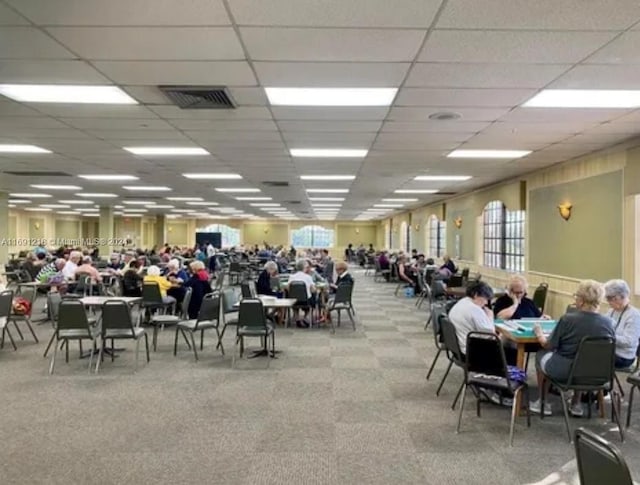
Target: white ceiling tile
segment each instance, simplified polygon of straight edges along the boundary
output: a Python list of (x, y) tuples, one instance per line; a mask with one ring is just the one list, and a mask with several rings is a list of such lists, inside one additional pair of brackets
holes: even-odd
[(176, 128), (187, 130), (203, 130), (207, 129), (214, 130), (242, 130), (259, 131), (263, 130), (270, 131), (276, 131), (277, 127), (273, 121), (269, 120), (253, 120), (249, 119), (245, 120), (210, 120), (204, 119), (200, 120), (188, 119), (175, 119), (171, 121)]
[(294, 87), (395, 87), (401, 84), (410, 66), (410, 63), (331, 63), (327, 62), (319, 63), (299, 62), (295, 63), (277, 62), (255, 62), (254, 66), (260, 82), (263, 86)]
[[(72, 140), (86, 138), (90, 138), (88, 135), (81, 131), (72, 128), (46, 129), (24, 128), (12, 126), (2, 128), (2, 135), (15, 137), (15, 141), (34, 144), (47, 149), (51, 141), (59, 139)], [(68, 144), (73, 142), (65, 141)]]
[(498, 119), (509, 110), (506, 108), (470, 108), (456, 107), (455, 109), (444, 107), (395, 107), (390, 110), (388, 119), (396, 121), (426, 121), (432, 114), (444, 111), (454, 111), (461, 115), (461, 120), (470, 121), (492, 121)]
[(0, 61), (0, 78), (3, 83), (28, 83), (51, 84), (111, 84), (111, 82), (87, 63), (83, 61), (53, 61), (43, 60), (35, 61), (13, 60), (11, 61)]
[(226, 130), (185, 130), (184, 133), (195, 141), (208, 141), (212, 142), (219, 141), (254, 141), (258, 142), (271, 141), (281, 141), (281, 134), (275, 130), (271, 131), (237, 130), (232, 131)]
[(230, 87), (229, 90), (232, 98), (238, 106), (266, 106), (268, 102), (266, 94), (262, 88), (246, 87)]
[(565, 122), (604, 122), (622, 116), (626, 110), (606, 109), (566, 108), (561, 109), (547, 108), (526, 108), (520, 107), (514, 109), (501, 117), (501, 121), (531, 122), (532, 123), (541, 122), (539, 123), (554, 122), (560, 123)]
[(489, 121), (475, 121), (473, 122), (461, 120), (448, 121), (427, 120), (418, 122), (396, 121), (385, 121), (381, 132), (422, 132), (445, 133), (477, 133), (492, 123)]
[(0, 4), (0, 25), (29, 25), (29, 22), (24, 18), (15, 12), (7, 6)]
[(517, 150), (536, 150), (541, 149), (556, 141), (566, 138), (566, 136), (561, 135), (555, 140), (550, 141), (544, 140), (538, 140), (526, 139), (526, 137), (507, 137), (491, 135), (485, 135), (481, 133), (470, 139), (458, 148), (463, 149), (487, 149), (492, 150), (496, 149)]
[(379, 150), (451, 150), (457, 147), (462, 142), (449, 140), (440, 138), (428, 140), (417, 138), (412, 141), (401, 141), (393, 140), (377, 139), (372, 148)]
[(268, 120), (272, 119), (269, 109), (265, 107), (239, 107), (235, 109), (181, 109), (176, 106), (170, 106), (153, 106), (149, 108), (161, 117), (167, 119), (215, 120), (245, 120), (249, 119), (264, 120)]
[(611, 122), (597, 125), (590, 129), (585, 131), (585, 133), (595, 133), (602, 134), (606, 133), (617, 134), (624, 134), (635, 135), (640, 134), (640, 125), (637, 113), (635, 116), (635, 121), (625, 122), (618, 120), (624, 120), (626, 117)]
[(0, 120), (0, 133), (2, 133), (4, 129), (21, 128), (47, 129), (56, 128), (67, 128), (66, 125), (54, 119), (46, 117), (2, 117)]
[(0, 27), (0, 58), (5, 59), (72, 59), (77, 57), (38, 29), (31, 27)]
[(239, 30), (252, 60), (281, 61), (382, 61), (393, 62), (412, 61), (427, 31), (414, 30), (337, 29), (310, 29), (246, 27)]
[(588, 58), (584, 63), (609, 64), (640, 64), (640, 53), (637, 46), (640, 45), (640, 31), (631, 31), (625, 33), (610, 43)]
[(156, 117), (155, 119), (141, 119), (125, 118), (121, 119), (117, 118), (62, 118), (61, 121), (76, 128), (86, 130), (135, 130), (140, 131), (163, 130), (173, 130), (174, 128), (166, 122)]
[(256, 85), (256, 80), (247, 62), (240, 61), (200, 62), (189, 61), (181, 62), (157, 61), (142, 62), (124, 61), (96, 61), (94, 65), (117, 83), (126, 84), (149, 84), (153, 85), (176, 84), (215, 85)]
[(171, 101), (165, 96), (163, 92), (155, 86), (121, 86), (125, 92), (135, 99), (140, 103), (152, 105), (170, 105)]
[(377, 132), (383, 124), (379, 121), (281, 121), (277, 124), (283, 132), (369, 132)]
[[(87, 60), (195, 60), (244, 60), (244, 53), (235, 33), (231, 27), (204, 28), (200, 27), (56, 27), (47, 29), (49, 33), (74, 52)], [(0, 40), (2, 37), (2, 29), (0, 29)]]
[(640, 86), (640, 70), (637, 65), (578, 65), (550, 85), (551, 88), (560, 89), (636, 89)]
[(17, 116), (40, 116), (39, 112), (31, 108), (16, 102), (11, 101), (5, 98), (0, 98), (0, 117)]
[(474, 133), (441, 133), (419, 132), (387, 132), (385, 133), (380, 133), (376, 141), (377, 144), (394, 143), (406, 143), (408, 146), (417, 143), (422, 143), (426, 144), (440, 141), (453, 142), (462, 142), (474, 136)]
[(437, 30), (432, 33), (418, 58), (422, 62), (454, 62), (525, 63), (577, 63), (615, 37), (616, 32), (542, 32), (520, 31), (457, 31)]
[(346, 1), (340, 0), (325, 0), (321, 2), (314, 0), (233, 0), (229, 5), (236, 21), (240, 25), (258, 25), (336, 27), (428, 27), (431, 23), (440, 3), (440, 0), (396, 0), (392, 3), (387, 0)]
[(340, 107), (322, 108), (292, 107), (273, 107), (272, 111), (277, 121), (290, 120), (339, 120), (343, 121), (352, 120), (383, 120), (386, 116), (389, 109), (386, 107), (368, 107), (344, 108)]
[(552, 64), (523, 64), (439, 63), (418, 63), (412, 68), (406, 83), (407, 87), (471, 88), (541, 88), (550, 82), (571, 67), (570, 65)]
[(458, 106), (473, 107), (510, 107), (518, 105), (532, 97), (537, 91), (532, 89), (440, 89), (418, 88), (402, 88), (397, 96), (394, 106), (433, 106), (444, 107), (449, 106), (454, 107)]
[(302, 148), (350, 148), (354, 147), (363, 148), (368, 148), (376, 136), (376, 132), (349, 132), (341, 133), (319, 132), (284, 132), (283, 136), (289, 147)]
[(88, 26), (153, 25), (229, 25), (230, 21), (221, 0), (55, 0), (7, 0), (11, 5), (35, 23), (42, 25), (84, 25)]
[(563, 140), (562, 144), (580, 144), (589, 145), (593, 144), (610, 145), (614, 145), (634, 137), (636, 134), (606, 133), (599, 133), (592, 131), (579, 134), (567, 139)]
[(507, 26), (512, 29), (587, 30), (624, 30), (640, 19), (640, 4), (635, 0), (603, 0), (599, 1), (567, 0), (560, 2), (553, 0), (449, 0), (437, 24), (439, 28), (501, 29)]
[(145, 106), (135, 105), (81, 104), (49, 103), (31, 103), (30, 106), (42, 113), (50, 116), (62, 118), (111, 118), (115, 119), (128, 118), (156, 118), (157, 116)]
[(157, 141), (169, 142), (172, 141), (186, 141), (189, 139), (177, 130), (133, 130), (96, 129), (87, 131), (98, 138), (106, 140), (119, 147), (131, 145), (130, 141), (135, 140), (137, 141), (136, 145), (151, 145), (158, 146)]

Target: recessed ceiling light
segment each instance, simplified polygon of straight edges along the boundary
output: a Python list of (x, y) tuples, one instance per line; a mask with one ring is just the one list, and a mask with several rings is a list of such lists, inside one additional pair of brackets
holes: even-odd
[(144, 207), (151, 209), (172, 209), (176, 207), (172, 205), (160, 205), (150, 204), (152, 205), (147, 205)]
[(70, 205), (60, 204), (41, 204), (40, 207), (56, 209), (65, 209), (70, 208)]
[(524, 107), (572, 108), (636, 108), (640, 107), (640, 90), (560, 90), (548, 89), (540, 92), (523, 104)]
[(320, 202), (324, 201), (329, 202), (341, 202), (345, 200), (345, 198), (343, 197), (309, 197), (309, 201)]
[(419, 181), (464, 181), (468, 180), (472, 178), (471, 176), (461, 175), (422, 175), (421, 176), (417, 176), (413, 179)]
[(265, 91), (271, 105), (292, 106), (390, 106), (397, 92), (397, 88), (288, 88), (266, 87)]
[(419, 200), (418, 198), (383, 198), (382, 201), (385, 202), (415, 202)]
[(30, 187), (38, 189), (47, 190), (82, 190), (82, 187), (78, 186), (70, 185), (59, 185), (34, 184), (30, 185)]
[(37, 146), (31, 145), (7, 144), (0, 144), (0, 153), (53, 153), (49, 150), (47, 150)]
[(124, 206), (122, 205), (114, 205), (113, 208), (118, 209), (124, 209)]
[(41, 85), (19, 84), (0, 84), (0, 94), (20, 102), (61, 103), (83, 103), (106, 104), (138, 104), (136, 100), (132, 98), (119, 88), (115, 86), (60, 85)]
[(438, 190), (426, 189), (398, 189), (394, 191), (394, 193), (403, 194), (434, 194), (438, 192)]
[(136, 200), (126, 200), (121, 202), (126, 205), (151, 205), (156, 203), (152, 201)]
[(236, 200), (241, 201), (269, 201), (273, 199), (270, 197), (236, 197)]
[(131, 181), (140, 179), (139, 177), (131, 175), (103, 174), (87, 174), (83, 175), (78, 175), (78, 177), (88, 180), (95, 181), (124, 181), (131, 180)]
[(454, 150), (447, 155), (447, 158), (469, 158), (510, 159), (521, 158), (531, 153), (531, 150), (504, 150), (482, 149), (461, 149), (459, 150)]
[(192, 213), (196, 211), (193, 209), (173, 209), (170, 211), (177, 213)]
[(78, 205), (83, 205), (92, 204), (95, 202), (88, 200), (59, 200), (58, 202), (63, 204)]
[(27, 208), (23, 209), (26, 211), (41, 212), (47, 212), (53, 210), (50, 208), (44, 208), (40, 207), (38, 208)]
[(386, 203), (384, 204), (374, 204), (373, 208), (399, 208), (403, 207), (403, 204), (390, 204)]
[(200, 201), (188, 201), (187, 200), (186, 205), (197, 206), (218, 206), (219, 204), (218, 202)]
[(330, 181), (353, 180), (357, 177), (354, 175), (303, 175), (300, 176), (301, 180), (309, 180)]
[(201, 197), (166, 197), (166, 200), (175, 201), (201, 201), (204, 199)]
[(307, 194), (308, 193), (347, 193), (350, 191), (347, 189), (306, 189)]
[(208, 151), (199, 147), (123, 147), (123, 149), (136, 155), (164, 155), (187, 156), (209, 155)]
[(173, 190), (169, 187), (163, 186), (124, 186), (123, 189), (130, 191), (169, 191)]
[[(100, 215), (96, 213), (82, 213), (81, 215), (84, 217), (99, 217)], [(134, 215), (133, 213), (132, 215)]]
[(228, 179), (242, 179), (242, 176), (238, 174), (226, 173), (182, 173), (183, 177), (190, 179), (203, 180), (210, 180), (221, 179), (219, 180)]
[(97, 212), (100, 210), (97, 208), (87, 208), (82, 207), (75, 209), (76, 211), (83, 212)]
[(280, 207), (280, 204), (278, 203), (250, 203), (250, 206), (257, 207)]
[(36, 193), (10, 193), (9, 196), (12, 197), (19, 199), (20, 198), (50, 198), (51, 196), (50, 194)]
[(148, 212), (148, 209), (144, 208), (126, 208), (128, 209), (123, 209), (123, 211), (122, 212), (126, 214), (129, 213), (144, 213)]
[(26, 199), (9, 199), (8, 202), (10, 204), (27, 204), (31, 203), (31, 201)]
[(84, 197), (101, 198), (115, 198), (119, 196), (117, 194), (107, 193), (77, 193), (76, 196)]
[(290, 149), (290, 153), (292, 157), (305, 157), (328, 158), (365, 158), (369, 150), (365, 149)]
[(76, 211), (58, 211), (55, 213), (62, 215), (79, 215), (80, 213)]
[(215, 190), (219, 192), (230, 193), (251, 193), (260, 192), (260, 189), (254, 188), (216, 188)]
[(321, 207), (340, 207), (343, 205), (340, 203), (314, 203), (310, 205), (314, 208)]

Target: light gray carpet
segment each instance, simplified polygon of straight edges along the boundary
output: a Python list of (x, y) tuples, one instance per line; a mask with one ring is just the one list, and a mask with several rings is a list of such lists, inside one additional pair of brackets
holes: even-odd
[[(158, 351), (134, 373), (132, 346), (112, 363), (106, 359), (99, 376), (86, 374), (86, 360), (77, 360), (77, 346), (73, 345), (70, 365), (60, 358), (55, 375), (50, 377), (42, 354), (52, 328), (47, 324), (36, 328), (42, 343), (35, 345), (27, 335), (15, 353), (7, 344), (0, 354), (0, 401), (3, 410), (0, 425), (0, 458), (2, 462), (1, 484), (170, 483), (263, 484), (465, 484), (572, 483), (574, 450), (566, 440), (563, 422), (559, 414), (541, 422), (534, 416), (531, 428), (518, 421), (514, 448), (507, 447), (509, 410), (486, 405), (481, 419), (476, 417), (472, 399), (468, 399), (461, 434), (454, 434), (457, 415), (449, 407), (462, 377), (459, 369), (454, 369), (439, 398), (434, 393), (446, 365), (443, 358), (429, 382), (424, 379), (434, 353), (432, 334), (423, 330), (427, 310), (416, 311), (413, 299), (393, 296), (394, 285), (374, 282), (357, 270), (354, 300), (358, 315), (358, 329), (354, 334), (347, 319), (333, 337), (327, 329), (278, 329), (276, 345), (282, 352), (266, 371), (266, 359), (238, 362), (238, 369), (231, 370), (232, 335), (224, 339), (228, 355), (222, 358), (210, 336), (197, 364), (182, 341), (177, 358), (172, 355), (173, 330), (161, 333)], [(622, 447), (637, 480), (640, 475), (640, 405), (625, 444), (621, 444), (610, 423), (597, 419), (572, 419), (572, 426), (587, 425)]]

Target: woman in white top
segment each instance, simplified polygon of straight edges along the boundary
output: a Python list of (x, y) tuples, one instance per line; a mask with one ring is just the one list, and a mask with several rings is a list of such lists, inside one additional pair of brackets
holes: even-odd
[(611, 309), (607, 314), (613, 321), (616, 338), (616, 344), (615, 367), (619, 369), (628, 368), (632, 366), (635, 360), (640, 338), (640, 311), (630, 304), (630, 288), (624, 280), (618, 279), (609, 281), (604, 285), (605, 297)]

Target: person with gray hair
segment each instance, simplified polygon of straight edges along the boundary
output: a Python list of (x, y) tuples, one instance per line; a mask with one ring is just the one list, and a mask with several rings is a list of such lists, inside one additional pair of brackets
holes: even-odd
[(278, 273), (278, 265), (273, 261), (269, 261), (265, 263), (263, 271), (260, 274), (256, 283), (256, 290), (259, 295), (278, 296), (278, 291), (274, 290), (271, 284), (271, 279), (277, 277)]
[(66, 262), (62, 270), (62, 273), (65, 279), (70, 280), (75, 279), (75, 273), (79, 263), (80, 263), (83, 256), (80, 251), (70, 251), (69, 258)]
[(631, 367), (635, 361), (640, 339), (640, 311), (631, 305), (630, 300), (630, 289), (626, 281), (619, 279), (607, 281), (604, 286), (605, 298), (611, 309), (606, 315), (613, 320), (616, 337), (616, 344), (615, 367), (619, 369), (625, 369)]
[[(296, 272), (290, 276), (288, 284), (289, 290), (291, 287), (291, 283), (294, 282), (300, 281), (304, 283), (306, 287), (307, 298), (307, 302), (301, 302), (306, 303), (311, 307), (315, 306), (314, 297), (316, 290), (313, 279), (308, 273), (309, 265), (305, 259), (300, 259), (296, 262), (295, 269), (296, 267)], [(305, 318), (301, 321), (297, 319), (297, 327), (307, 327), (311, 325), (306, 319), (309, 310), (305, 310)]]
[(493, 311), (496, 318), (508, 320), (509, 319), (536, 318), (542, 318), (542, 313), (531, 299), (527, 297), (527, 282), (525, 278), (519, 275), (515, 275), (510, 278), (507, 289), (507, 293), (496, 300), (493, 306)]

